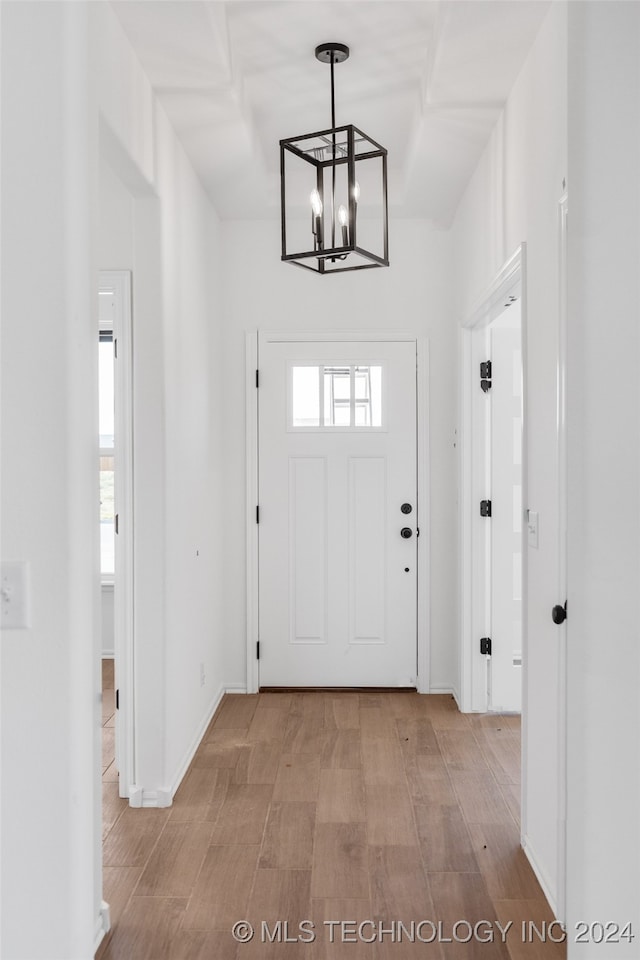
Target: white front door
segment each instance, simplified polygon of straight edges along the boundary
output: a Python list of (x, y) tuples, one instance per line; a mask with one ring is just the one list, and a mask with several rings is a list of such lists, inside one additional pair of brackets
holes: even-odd
[(415, 687), (417, 648), (417, 544), (418, 522), (416, 432), (416, 342), (274, 342), (262, 336), (259, 351), (259, 598), (260, 686), (372, 686)]

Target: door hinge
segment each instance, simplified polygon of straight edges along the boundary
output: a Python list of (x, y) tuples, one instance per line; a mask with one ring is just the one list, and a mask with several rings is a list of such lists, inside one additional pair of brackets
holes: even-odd
[(116, 337), (114, 340), (114, 359), (118, 359), (118, 341)]
[(480, 653), (484, 655), (491, 655), (492, 651), (492, 642), (490, 637), (484, 637), (480, 639)]
[(259, 371), (260, 370), (256, 369), (255, 374), (255, 382), (256, 388), (259, 388)]
[(256, 507), (256, 523), (259, 524), (260, 522), (260, 508), (258, 504)]
[(483, 517), (492, 517), (492, 500), (482, 500), (480, 503), (480, 515)]
[(487, 361), (480, 364), (480, 375), (481, 379), (480, 384), (482, 390), (486, 393), (491, 389), (492, 383), (492, 361)]
[(257, 641), (256, 646), (256, 659), (260, 660), (260, 641)]
[(119, 689), (116, 689), (115, 694), (115, 706), (118, 711), (119, 708)]
[(114, 520), (115, 534), (117, 535), (119, 532), (119, 514), (115, 514)]

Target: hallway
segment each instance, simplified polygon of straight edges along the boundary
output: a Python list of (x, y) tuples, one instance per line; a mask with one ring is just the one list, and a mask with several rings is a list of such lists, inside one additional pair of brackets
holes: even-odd
[[(566, 955), (562, 944), (523, 941), (523, 920), (539, 927), (554, 920), (519, 843), (520, 717), (460, 714), (451, 696), (422, 696), (409, 692), (343, 692), (327, 691), (225, 696), (170, 809), (134, 810), (116, 796), (114, 780), (105, 782), (104, 896), (111, 906), (112, 931), (97, 955), (100, 960), (207, 960), (264, 957), (392, 957), (419, 956), (489, 960), (559, 960)], [(247, 918), (256, 932), (250, 944), (236, 944), (230, 933), (233, 923)], [(411, 922), (425, 942), (410, 942)], [(513, 921), (503, 946), (500, 930)], [(299, 935), (304, 942), (281, 942)], [(344, 926), (327, 921), (355, 921)], [(474, 937), (469, 930), (481, 920)]]

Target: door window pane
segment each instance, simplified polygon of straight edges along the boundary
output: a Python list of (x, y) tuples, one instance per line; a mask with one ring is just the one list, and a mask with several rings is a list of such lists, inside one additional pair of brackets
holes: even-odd
[(99, 415), (99, 441), (100, 453), (99, 468), (100, 490), (100, 521), (101, 575), (108, 580), (114, 576), (115, 570), (114, 486), (114, 442), (115, 424), (114, 393), (114, 352), (113, 331), (109, 329), (101, 329), (99, 333), (98, 355)]
[(297, 428), (337, 428), (346, 429), (381, 428), (383, 415), (382, 392), (382, 366), (367, 364), (326, 364), (322, 365), (292, 365), (291, 394), (292, 398), (290, 426)]
[(324, 366), (324, 426), (351, 426), (351, 367), (339, 366), (328, 367)]
[(100, 530), (101, 552), (101, 574), (114, 574), (115, 568), (114, 495), (114, 456), (100, 456)]
[(101, 331), (99, 345), (99, 431), (101, 448), (113, 448), (114, 444), (114, 363), (113, 340), (111, 331)]
[(293, 426), (297, 427), (320, 426), (319, 370), (319, 366), (294, 366), (292, 370)]

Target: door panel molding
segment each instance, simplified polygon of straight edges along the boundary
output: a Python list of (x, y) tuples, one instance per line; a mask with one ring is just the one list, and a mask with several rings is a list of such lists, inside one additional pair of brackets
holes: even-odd
[[(376, 553), (376, 540), (382, 543), (382, 550), (378, 551), (379, 555), (386, 556), (387, 504), (387, 457), (350, 456), (348, 462), (349, 534), (350, 594), (349, 603), (350, 643), (382, 643), (386, 634), (386, 599), (384, 589), (385, 572), (383, 563), (379, 564), (374, 578), (358, 577), (358, 571), (362, 569), (361, 559)], [(365, 529), (363, 537), (362, 525), (357, 523), (357, 514), (360, 509), (369, 510), (377, 522)], [(373, 484), (361, 481), (373, 479)]]
[(328, 628), (328, 479), (327, 458), (318, 456), (301, 456), (289, 458), (289, 552), (290, 560), (289, 573), (290, 633), (289, 642), (295, 644), (326, 644)]

